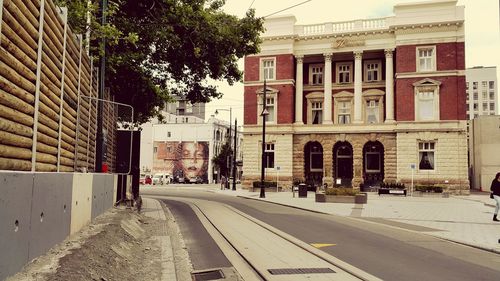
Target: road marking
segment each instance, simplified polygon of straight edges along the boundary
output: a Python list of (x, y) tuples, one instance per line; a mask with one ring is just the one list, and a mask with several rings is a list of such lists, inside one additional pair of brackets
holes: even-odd
[(316, 248), (319, 248), (331, 246), (335, 246), (337, 244), (327, 244), (315, 243), (311, 243), (312, 246)]

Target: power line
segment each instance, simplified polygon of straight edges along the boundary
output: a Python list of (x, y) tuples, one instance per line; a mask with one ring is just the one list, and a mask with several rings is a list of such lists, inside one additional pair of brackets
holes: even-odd
[(298, 6), (306, 3), (311, 1), (313, 0), (308, 0), (304, 1), (300, 3), (294, 5), (283, 9), (273, 13), (267, 15), (262, 18), (265, 18), (276, 14), (287, 10)]
[(255, 1), (256, 0), (253, 0), (250, 5), (248, 9), (249, 10), (250, 10)]

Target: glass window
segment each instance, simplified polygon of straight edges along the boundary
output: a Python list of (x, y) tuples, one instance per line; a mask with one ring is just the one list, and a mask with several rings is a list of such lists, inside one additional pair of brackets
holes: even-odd
[(418, 114), (419, 120), (434, 120), (434, 92), (419, 92), (418, 97)]
[(476, 102), (474, 102), (473, 106), (473, 110), (476, 111), (478, 110), (478, 103)]
[(419, 170), (434, 170), (435, 168), (435, 161), (434, 157), (435, 151), (435, 143), (433, 142), (419, 142)]
[(435, 70), (434, 61), (434, 47), (425, 47), (421, 48), (418, 48), (418, 59), (419, 71), (431, 71)]
[(379, 100), (368, 100), (366, 106), (366, 122), (369, 123), (379, 123), (380, 112), (379, 111)]
[(339, 84), (340, 83), (350, 83), (350, 71), (351, 69), (350, 64), (342, 64), (338, 66)]
[(275, 101), (274, 97), (266, 97), (266, 106), (267, 110), (269, 113), (266, 117), (266, 122), (274, 122), (275, 120)]
[(473, 97), (476, 102), (478, 99), (478, 93), (476, 92), (474, 92)]
[(365, 157), (366, 172), (373, 172), (377, 173), (381, 171), (381, 157), (380, 152), (366, 152)]
[(483, 111), (487, 111), (488, 109), (488, 103), (484, 102), (483, 105)]
[(274, 148), (274, 143), (266, 143), (265, 148), (265, 168), (274, 168), (274, 156), (275, 152)]
[(495, 103), (493, 102), (491, 103), (490, 104), (490, 111), (494, 111), (495, 109)]
[(488, 84), (488, 82), (486, 81), (482, 81), (482, 88), (485, 89), (487, 88)]
[(469, 88), (469, 82), (466, 82), (466, 90), (470, 89)]
[(312, 66), (311, 69), (311, 84), (315, 85), (319, 85), (323, 84), (323, 67), (321, 66)]
[(490, 100), (494, 100), (495, 99), (495, 95), (494, 92), (490, 92), (489, 94), (489, 98)]
[(313, 102), (311, 103), (312, 109), (311, 107), (312, 113), (312, 124), (322, 124), (322, 102), (318, 102)]
[(477, 90), (478, 86), (478, 82), (473, 82), (473, 90)]
[(274, 58), (272, 59), (266, 59), (262, 60), (263, 78), (263, 79), (268, 80), (274, 80), (275, 78), (275, 62)]
[(311, 149), (310, 156), (310, 171), (322, 171), (323, 169), (323, 154), (321, 148), (316, 145), (313, 145)]
[(365, 68), (366, 66), (366, 80), (367, 82), (378, 81), (380, 80), (379, 73), (379, 63), (375, 62), (371, 63), (366, 63)]
[(490, 90), (494, 90), (495, 88), (495, 81), (489, 81), (489, 88)]
[(167, 137), (171, 137), (171, 132), (169, 132), (171, 131), (167, 132)]
[(488, 93), (485, 91), (483, 91), (482, 94), (482, 98), (483, 100), (487, 100), (488, 98)]
[(350, 119), (351, 105), (350, 101), (342, 101), (337, 104), (339, 105), (338, 107), (339, 111), (338, 116), (338, 123), (341, 124), (348, 124), (350, 123)]

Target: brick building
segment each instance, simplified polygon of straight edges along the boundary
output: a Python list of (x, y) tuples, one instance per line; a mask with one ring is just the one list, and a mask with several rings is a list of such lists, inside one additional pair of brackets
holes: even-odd
[(437, 1), (394, 5), (394, 15), (384, 18), (297, 26), (295, 16), (281, 16), (266, 19), (260, 54), (245, 57), (244, 105), (244, 178), (243, 185), (247, 187), (260, 178), (264, 79), (267, 83), (265, 104), (267, 109), (265, 157), (266, 177), (274, 180), (276, 167), (280, 167), (280, 180), (289, 188), (294, 180), (305, 180), (317, 184), (339, 182), (358, 188), (360, 183), (375, 185), (381, 181), (410, 183), (412, 175), (416, 183), (444, 184), (452, 191), (468, 192), (465, 96), (464, 6), (457, 6), (457, 1), (441, 0)]

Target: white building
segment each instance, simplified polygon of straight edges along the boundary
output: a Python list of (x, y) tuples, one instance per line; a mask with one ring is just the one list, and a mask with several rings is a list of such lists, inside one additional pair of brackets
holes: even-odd
[(487, 67), (479, 66), (466, 69), (466, 83), (467, 103), (466, 107), (467, 113), (467, 119), (471, 120), (481, 115), (494, 115), (498, 114), (498, 96), (497, 75), (496, 67)]
[[(156, 120), (143, 124), (141, 135), (140, 162), (141, 172), (155, 174), (153, 173), (162, 172), (170, 174), (175, 177), (181, 173), (186, 177), (180, 168), (176, 168), (181, 161), (180, 157), (188, 152), (180, 150), (182, 146), (187, 144), (198, 147), (204, 152), (197, 155), (202, 158), (199, 163), (200, 175), (203, 179), (203, 181), (212, 183), (219, 180), (218, 172), (212, 163), (213, 156), (218, 155), (224, 143), (226, 143), (229, 133), (229, 123), (225, 121), (212, 117), (206, 122), (202, 119), (192, 116), (178, 116), (170, 114), (164, 114), (165, 118), (164, 123), (160, 123)], [(242, 136), (241, 129), (238, 129), (237, 144), (238, 147), (236, 160), (241, 161), (241, 152), (239, 148)], [(231, 145), (234, 146), (234, 124), (231, 131), (232, 133)], [(196, 169), (193, 165), (192, 170)]]
[(500, 116), (497, 115), (493, 116), (489, 115), (489, 116), (484, 115), (473, 119), (471, 122), (469, 142), (470, 146), (469, 150), (470, 152), (469, 156), (471, 179), (471, 188), (478, 190), (489, 191), (491, 183), (496, 173), (500, 172), (500, 158), (498, 154), (500, 146)]

